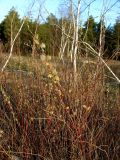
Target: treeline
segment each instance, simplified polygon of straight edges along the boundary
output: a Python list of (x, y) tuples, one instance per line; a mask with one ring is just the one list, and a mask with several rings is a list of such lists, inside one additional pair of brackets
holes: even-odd
[[(43, 43), (42, 42), (46, 44), (46, 54), (54, 55), (58, 55), (60, 51), (61, 45), (62, 40), (64, 39), (63, 36), (63, 29), (68, 34), (67, 30), (69, 30), (71, 21), (68, 16), (60, 19), (59, 19), (52, 14), (50, 14), (44, 23), (39, 23), (38, 20), (33, 20), (29, 18), (25, 21), (24, 25), (16, 41), (14, 46), (13, 53), (16, 54), (29, 55), (37, 53), (40, 51), (40, 43)], [(23, 20), (21, 19), (20, 18), (18, 13), (13, 7), (9, 12), (8, 14), (0, 24), (0, 45), (2, 49), (2, 51), (6, 53), (10, 51), (11, 44), (14, 38), (18, 31)], [(103, 56), (109, 58), (111, 57), (115, 59), (120, 59), (120, 53), (119, 55), (120, 49), (120, 22), (119, 17), (114, 25), (115, 26), (110, 26), (106, 27), (103, 23), (104, 29), (104, 37), (103, 42), (104, 40), (103, 46), (104, 50), (103, 51)], [(79, 41), (84, 41), (90, 44), (95, 50), (99, 51), (99, 43), (101, 28), (100, 30), (101, 24), (101, 22), (97, 23), (91, 15), (87, 20), (82, 27), (79, 28)], [(79, 47), (80, 49), (79, 53), (83, 55), (89, 54), (86, 47), (86, 50), (83, 45), (80, 43)], [(65, 53), (67, 55), (70, 50), (70, 47), (67, 42), (66, 48), (69, 48), (69, 50), (65, 49), (64, 55)], [(65, 39), (68, 40), (68, 37)], [(71, 38), (69, 38), (69, 42), (70, 40)], [(72, 28), (71, 31), (72, 33)], [(69, 36), (70, 37), (70, 33)]]
[[(54, 50), (58, 52), (58, 48), (57, 44), (59, 44), (60, 43), (56, 41), (60, 41), (59, 36), (59, 34), (55, 28), (55, 27), (50, 24), (52, 19), (56, 24), (57, 20), (56, 18), (52, 13), (47, 19), (45, 23), (39, 24), (36, 19), (35, 21), (34, 21), (28, 18), (27, 18), (21, 31), (16, 41), (14, 46), (13, 53), (16, 54), (28, 55), (32, 54), (33, 50), (35, 51), (34, 47), (33, 46), (35, 43), (35, 47), (38, 51), (39, 49), (39, 43), (44, 42), (46, 45), (46, 53), (51, 54), (49, 53), (53, 53), (53, 49)], [(9, 12), (7, 16), (5, 18), (0, 24), (0, 37), (1, 45), (3, 45), (3, 51), (5, 52), (9, 52), (11, 45), (11, 44), (21, 25), (23, 20), (21, 19), (20, 18), (18, 13), (13, 7)]]

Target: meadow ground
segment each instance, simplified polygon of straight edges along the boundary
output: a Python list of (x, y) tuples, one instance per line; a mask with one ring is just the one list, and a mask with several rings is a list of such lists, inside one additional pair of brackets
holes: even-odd
[[(120, 86), (113, 77), (103, 65), (104, 64), (92, 63), (83, 63), (83, 61), (78, 62), (77, 78), (75, 82), (72, 64), (66, 59), (64, 65), (59, 59), (42, 61), (39, 59), (27, 57), (13, 57), (11, 60), (4, 72), (0, 74), (0, 159), (3, 160), (19, 159), (24, 160), (119, 160), (120, 158), (120, 106)], [(120, 62), (114, 61), (108, 61), (107, 63), (109, 64), (119, 78), (120, 78)], [(6, 59), (6, 56), (0, 56), (0, 67), (2, 67)]]

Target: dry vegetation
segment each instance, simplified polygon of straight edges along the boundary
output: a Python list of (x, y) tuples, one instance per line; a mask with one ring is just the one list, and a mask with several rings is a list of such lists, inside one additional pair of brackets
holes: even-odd
[[(50, 61), (45, 61), (43, 62), (38, 59), (34, 59), (22, 57), (13, 57), (11, 60), (7, 68), (0, 76), (0, 160), (17, 160), (17, 158), (23, 160), (119, 160), (120, 156), (120, 105), (120, 95), (119, 84), (114, 80), (115, 83), (111, 83), (110, 77), (106, 77), (105, 68), (101, 64), (96, 67), (95, 64), (86, 64), (80, 63), (77, 72), (77, 80), (74, 84), (73, 77), (73, 69), (71, 64), (67, 62), (64, 66), (59, 60), (57, 63)], [(3, 62), (3, 57), (1, 57), (1, 62)]]

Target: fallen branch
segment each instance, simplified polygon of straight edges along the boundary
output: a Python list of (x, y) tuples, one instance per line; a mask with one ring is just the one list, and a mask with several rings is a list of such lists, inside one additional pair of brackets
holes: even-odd
[(91, 51), (97, 55), (102, 62), (107, 68), (111, 73), (117, 81), (120, 85), (120, 80), (112, 70), (104, 60), (99, 54), (99, 53), (94, 50), (87, 42), (83, 42), (82, 40), (82, 43), (86, 45), (90, 51)]

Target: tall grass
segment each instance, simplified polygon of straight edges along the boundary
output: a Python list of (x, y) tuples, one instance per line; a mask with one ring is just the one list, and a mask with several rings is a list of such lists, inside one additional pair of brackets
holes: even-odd
[(110, 81), (106, 80), (106, 73), (103, 66), (96, 67), (96, 64), (79, 64), (77, 75), (77, 80), (74, 85), (73, 69), (70, 63), (64, 65), (60, 62), (56, 63), (50, 62), (45, 62), (35, 59), (25, 59), (13, 58), (8, 67), (0, 76), (0, 154), (0, 159), (3, 160), (19, 159), (28, 160), (119, 160), (120, 156), (120, 135), (120, 95), (119, 86), (116, 82), (115, 86), (111, 85)]

